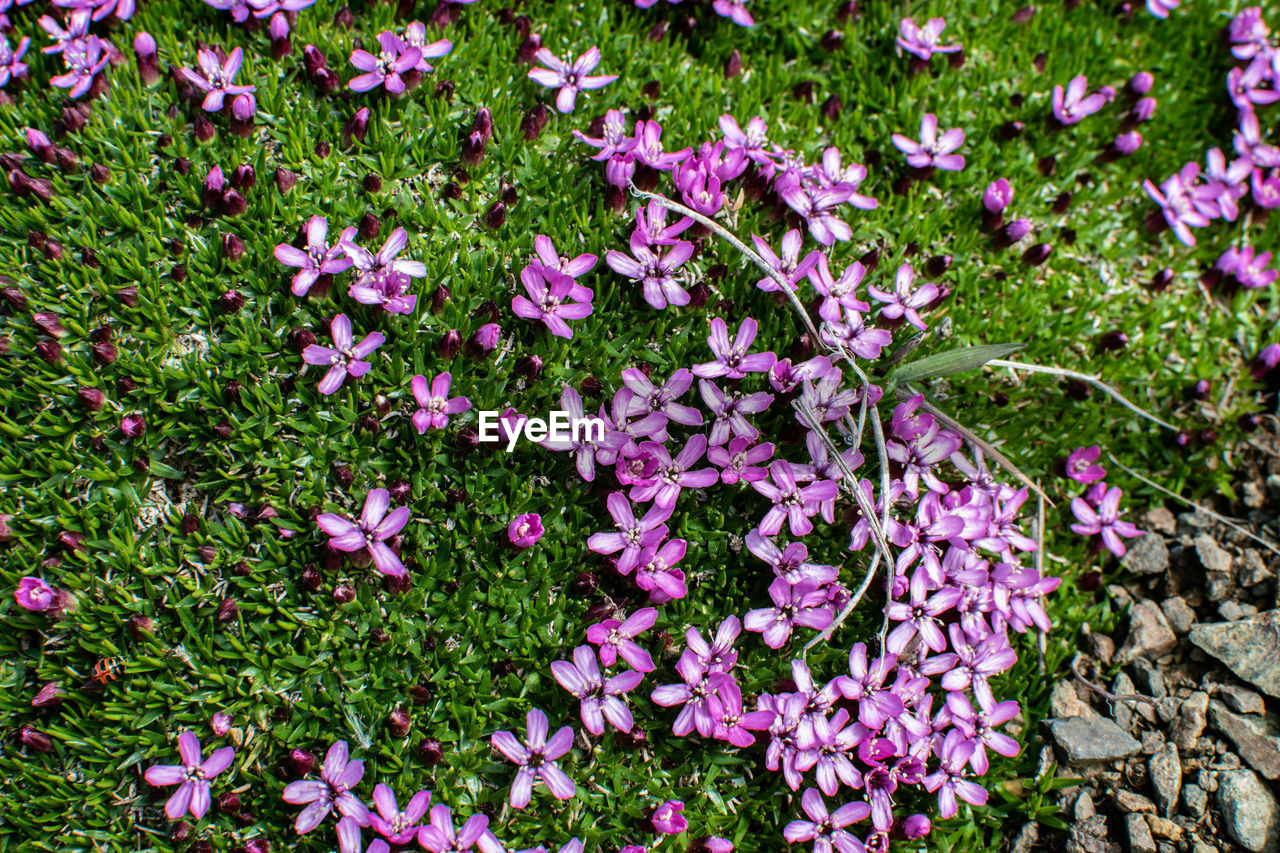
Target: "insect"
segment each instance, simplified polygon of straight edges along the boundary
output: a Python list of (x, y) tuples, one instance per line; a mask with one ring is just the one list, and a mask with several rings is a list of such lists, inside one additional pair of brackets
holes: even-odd
[(99, 659), (92, 670), (92, 680), (104, 684), (116, 680), (123, 672), (126, 660), (123, 656)]

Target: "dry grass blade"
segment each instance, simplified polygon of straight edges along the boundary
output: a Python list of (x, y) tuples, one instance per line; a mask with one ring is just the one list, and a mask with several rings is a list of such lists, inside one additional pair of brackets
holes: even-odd
[(1169, 430), (1177, 431), (1177, 427), (1148, 412), (1130, 401), (1118, 392), (1094, 376), (1068, 369), (1009, 361), (1002, 359), (992, 359), (986, 363), (992, 367), (1004, 367), (1012, 370), (1053, 375), (1082, 381), (1098, 389), (1112, 398), (1131, 411)]

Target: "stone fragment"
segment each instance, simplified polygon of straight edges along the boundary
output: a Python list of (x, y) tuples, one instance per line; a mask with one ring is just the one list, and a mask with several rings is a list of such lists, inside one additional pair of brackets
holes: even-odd
[(1175, 596), (1165, 600), (1161, 604), (1161, 609), (1174, 633), (1180, 636), (1185, 635), (1190, 629), (1195, 621), (1195, 613), (1182, 596)]
[(1127, 814), (1138, 813), (1155, 813), (1156, 807), (1152, 801), (1143, 795), (1124, 789), (1120, 789), (1114, 793), (1113, 798), (1117, 808), (1122, 812)]
[(1121, 562), (1124, 567), (1138, 574), (1154, 575), (1167, 571), (1169, 567), (1169, 552), (1163, 536), (1149, 533), (1140, 537), (1130, 546)]
[(1066, 853), (1119, 853), (1120, 846), (1109, 841), (1109, 832), (1105, 815), (1096, 815), (1088, 819), (1072, 823), (1069, 828), (1067, 840), (1064, 848)]
[(1168, 742), (1148, 760), (1148, 778), (1152, 786), (1160, 812), (1167, 816), (1172, 813), (1177, 804), (1182, 781), (1182, 771), (1180, 757), (1176, 745)]
[(1208, 807), (1209, 794), (1205, 789), (1196, 784), (1192, 784), (1185, 787), (1182, 792), (1182, 802), (1187, 814), (1197, 820), (1204, 815)]
[(1144, 518), (1145, 528), (1156, 533), (1167, 535), (1173, 535), (1176, 531), (1176, 519), (1170, 511), (1163, 507), (1157, 507), (1147, 511)]
[(1117, 660), (1124, 665), (1140, 657), (1153, 660), (1170, 652), (1176, 647), (1177, 639), (1158, 605), (1151, 600), (1144, 600), (1134, 604), (1129, 613), (1129, 631), (1124, 644), (1117, 653)]
[(1235, 770), (1221, 773), (1216, 798), (1222, 827), (1235, 842), (1252, 853), (1272, 853), (1280, 849), (1280, 812), (1274, 795), (1258, 774), (1250, 770)]
[[(1127, 732), (1133, 733), (1135, 720), (1134, 711), (1131, 703), (1124, 701), (1111, 702), (1112, 716), (1118, 726)], [(1129, 675), (1123, 671), (1118, 673), (1111, 686), (1111, 692), (1117, 696), (1131, 695), (1135, 693), (1136, 687)]]
[(1091, 653), (1105, 665), (1110, 665), (1116, 650), (1115, 641), (1107, 635), (1094, 632), (1090, 632), (1087, 637)]
[(1237, 583), (1243, 587), (1250, 587), (1271, 579), (1274, 575), (1268, 568), (1261, 554), (1256, 549), (1243, 549), (1240, 564), (1237, 571)]
[(1193, 626), (1188, 637), (1192, 643), (1226, 665), (1238, 676), (1273, 697), (1280, 698), (1280, 611), (1270, 610), (1235, 622), (1199, 624)]
[(1224, 703), (1215, 699), (1210, 702), (1209, 720), (1212, 725), (1231, 740), (1240, 756), (1247, 764), (1267, 779), (1280, 779), (1280, 739), (1265, 717), (1246, 717), (1230, 711)]
[(1159, 669), (1149, 661), (1144, 658), (1137, 658), (1130, 667), (1133, 681), (1139, 691), (1148, 696), (1158, 699), (1165, 697), (1167, 692), (1164, 679)]
[(1221, 548), (1213, 537), (1203, 532), (1194, 538), (1194, 547), (1202, 565), (1206, 570), (1227, 573), (1231, 570), (1233, 559), (1230, 553)]
[(1172, 731), (1173, 740), (1182, 754), (1195, 749), (1207, 723), (1207, 716), (1209, 697), (1206, 692), (1198, 691), (1191, 694), (1183, 703)]
[(1045, 720), (1045, 725), (1061, 756), (1067, 764), (1105, 763), (1125, 758), (1139, 751), (1142, 745), (1122, 730), (1115, 722), (1105, 718), (1074, 717)]
[(1146, 820), (1153, 835), (1158, 838), (1167, 839), (1176, 842), (1181, 841), (1183, 837), (1183, 829), (1172, 820), (1153, 815), (1147, 815)]
[(1131, 853), (1157, 853), (1157, 848), (1146, 819), (1142, 814), (1129, 814), (1126, 818), (1126, 829), (1128, 840), (1128, 848)]
[(1265, 704), (1261, 695), (1248, 689), (1234, 685), (1220, 685), (1216, 692), (1218, 697), (1232, 710), (1243, 714), (1261, 714), (1265, 712)]
[(1086, 701), (1080, 695), (1073, 680), (1060, 680), (1055, 685), (1051, 693), (1050, 701), (1051, 713), (1054, 717), (1097, 717), (1101, 715)]

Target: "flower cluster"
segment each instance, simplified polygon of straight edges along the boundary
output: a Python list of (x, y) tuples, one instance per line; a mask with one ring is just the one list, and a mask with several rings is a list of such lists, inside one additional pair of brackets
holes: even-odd
[(1074, 498), (1070, 506), (1077, 521), (1070, 528), (1078, 534), (1093, 537), (1117, 557), (1122, 557), (1127, 552), (1123, 539), (1145, 535), (1134, 524), (1121, 518), (1120, 503), (1123, 491), (1118, 487), (1108, 487), (1105, 481), (1106, 470), (1097, 463), (1101, 453), (1100, 446), (1078, 447), (1069, 455), (1064, 465), (1067, 478), (1089, 486), (1083, 496)]

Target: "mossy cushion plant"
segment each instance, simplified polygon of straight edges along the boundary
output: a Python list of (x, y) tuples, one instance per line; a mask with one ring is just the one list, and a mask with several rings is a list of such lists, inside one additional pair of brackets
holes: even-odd
[(1036, 728), (1082, 624), (1108, 631), (1118, 616), (1099, 588), (1136, 535), (1123, 489), (1229, 490), (1232, 442), (1269, 413), (1277, 377), (1274, 245), (1280, 162), (1273, 133), (1280, 55), (1260, 11), (1213, 2), (1016, 6), (964, 1), (921, 9), (773, 2), (335, 3), (56, 0), (53, 5), (7, 4), (0, 53), (0, 147), (8, 188), (0, 213), (0, 583), (0, 705), (6, 716), (0, 851), (56, 850), (731, 850), (998, 849), (1021, 821), (1056, 825), (1053, 760), (1036, 749)]

